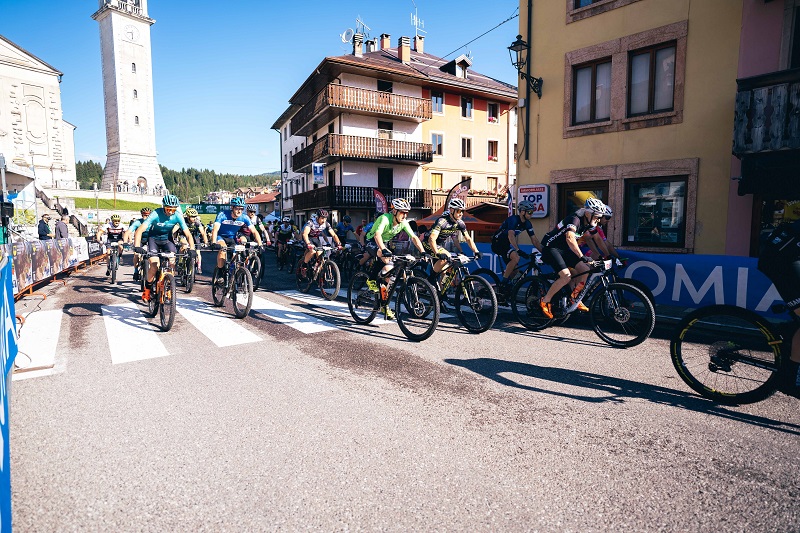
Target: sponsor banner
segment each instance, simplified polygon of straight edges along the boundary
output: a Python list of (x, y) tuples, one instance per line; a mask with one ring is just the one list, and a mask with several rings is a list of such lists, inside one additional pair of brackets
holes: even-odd
[(197, 210), (198, 214), (211, 214), (216, 215), (220, 212), (228, 208), (230, 204), (180, 204), (181, 210), (185, 213), (188, 208), (193, 208)]
[(88, 252), (89, 258), (93, 258), (103, 254), (104, 252), (104, 245), (93, 240), (91, 241), (87, 241), (88, 247)]
[(548, 215), (549, 205), (549, 185), (545, 184), (536, 184), (532, 185), (519, 185), (518, 192), (517, 202), (528, 201), (534, 205), (534, 211), (533, 218), (543, 218)]
[(460, 182), (455, 185), (449, 192), (444, 204), (444, 209), (448, 211), (448, 206), (450, 201), (455, 198), (458, 198), (466, 202), (469, 190), (471, 186), (471, 178), (467, 178)]
[[(22, 241), (4, 245), (0, 245), (3, 255), (11, 257), (11, 273), (12, 293), (16, 294), (37, 282), (42, 281), (89, 259), (89, 244), (86, 238), (81, 237), (28, 242)], [(103, 250), (99, 244), (93, 243), (95, 248)]]
[(70, 266), (74, 266), (80, 262), (86, 261), (89, 259), (88, 242), (84, 236), (79, 238), (71, 238), (72, 250), (70, 261)]
[[(627, 267), (620, 270), (620, 275), (641, 281), (651, 289), (657, 304), (688, 308), (696, 308), (717, 304), (736, 305), (768, 316), (772, 314), (769, 307), (783, 301), (771, 281), (757, 269), (757, 258), (711, 255), (652, 253), (635, 252), (619, 249), (620, 256), (628, 259)], [(503, 271), (504, 263), (492, 253), (490, 243), (476, 243), (484, 258), (479, 264), (469, 263), (470, 270), (487, 267), (499, 274)], [(536, 250), (529, 245), (520, 247), (529, 253)], [(549, 272), (553, 271), (545, 265), (543, 271)]]
[(46, 241), (33, 241), (30, 243), (32, 258), (33, 282), (43, 281), (51, 276), (51, 269), (49, 257), (47, 252)]
[(15, 289), (15, 294), (24, 288), (32, 285), (33, 281), (32, 254), (29, 243), (25, 241), (19, 241), (12, 244), (12, 253), (13, 269), (16, 282)]
[(388, 204), (386, 199), (384, 195), (377, 189), (373, 189), (376, 206), (376, 213), (388, 213)]
[(0, 447), (2, 451), (2, 457), (0, 461), (0, 531), (11, 531), (11, 497), (9, 429), (9, 394), (10, 374), (17, 352), (17, 346), (13, 289), (13, 280), (12, 263), (8, 255), (4, 255), (0, 260), (0, 289), (3, 293), (2, 313), (0, 313), (0, 330), (2, 334), (0, 341), (0, 357), (2, 364), (2, 378), (0, 382)]

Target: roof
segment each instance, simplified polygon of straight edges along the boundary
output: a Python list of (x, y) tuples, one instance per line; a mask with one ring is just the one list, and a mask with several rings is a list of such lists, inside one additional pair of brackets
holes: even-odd
[[(7, 43), (11, 48), (6, 47), (8, 51), (7, 54), (13, 53), (15, 49), (17, 53), (12, 56), (0, 53), (0, 62), (11, 64), (24, 68), (35, 70), (49, 70), (53, 74), (57, 75), (59, 78), (63, 76), (63, 73), (28, 51), (4, 37), (0, 34), (0, 48), (3, 48), (2, 43)], [(20, 51), (22, 55), (19, 55)]]
[[(403, 63), (398, 59), (397, 48), (390, 48), (377, 51), (365, 53), (360, 57), (350, 54), (340, 56), (326, 57), (289, 100), (295, 104), (303, 104), (307, 101), (331, 79), (335, 78), (339, 72), (346, 71), (360, 72), (369, 71), (376, 73), (389, 74), (399, 81), (412, 84), (450, 88), (457, 87), (467, 92), (486, 93), (515, 101), (519, 94), (516, 86), (495, 79), (470, 69), (466, 79), (458, 77), (443, 68), (455, 62), (470, 61), (466, 56), (460, 56), (455, 60), (449, 60), (426, 53), (420, 53), (410, 49), (410, 63)], [(322, 83), (318, 82), (321, 75), (326, 78)]]
[(260, 194), (246, 200), (246, 203), (251, 204), (257, 204), (273, 202), (280, 195), (280, 191), (273, 191), (275, 192)]
[(289, 106), (282, 114), (273, 124), (270, 128), (274, 130), (280, 131), (284, 124), (288, 123), (292, 117), (302, 106), (295, 104), (290, 104)]

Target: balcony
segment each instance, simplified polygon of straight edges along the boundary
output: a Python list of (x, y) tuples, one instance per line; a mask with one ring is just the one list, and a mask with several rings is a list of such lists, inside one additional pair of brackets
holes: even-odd
[(765, 153), (788, 149), (792, 150), (800, 148), (800, 69), (793, 69), (737, 80), (733, 152), (738, 157), (750, 154)]
[(433, 158), (432, 145), (428, 143), (421, 143), (389, 139), (333, 134), (328, 134), (292, 156), (292, 169), (296, 172), (303, 173), (308, 171), (313, 163), (317, 162), (327, 164), (343, 159), (419, 165), (432, 162)]
[(294, 135), (307, 136), (331, 121), (338, 113), (347, 112), (372, 116), (401, 118), (418, 123), (432, 118), (432, 105), (430, 100), (391, 93), (335, 84), (329, 84), (304, 106), (291, 120), (291, 130)]
[[(465, 204), (468, 209), (485, 202), (498, 202), (498, 196), (494, 194), (469, 194), (465, 200)], [(448, 197), (449, 191), (445, 190), (446, 191), (436, 191), (432, 192), (431, 205), (431, 210), (436, 211), (443, 207), (444, 203)]]
[[(292, 198), (295, 211), (306, 210), (321, 208), (330, 209), (367, 209), (371, 211), (375, 210), (374, 187), (348, 186), (327, 186), (296, 194)], [(385, 197), (388, 202), (397, 197), (405, 198), (410, 202), (412, 209), (431, 209), (431, 191), (423, 189), (383, 188), (377, 188)]]

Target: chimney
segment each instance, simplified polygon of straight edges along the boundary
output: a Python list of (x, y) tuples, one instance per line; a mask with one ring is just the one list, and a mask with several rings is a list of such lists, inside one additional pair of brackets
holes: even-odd
[(424, 52), (424, 36), (416, 35), (414, 38), (414, 50), (418, 53), (423, 54)]
[(353, 37), (353, 55), (356, 57), (363, 57), (363, 34), (359, 33), (355, 33)]
[(386, 50), (390, 48), (391, 47), (390, 34), (383, 33), (380, 37), (380, 46), (382, 50)]
[(398, 59), (403, 63), (410, 63), (410, 38), (405, 36), (398, 38)]

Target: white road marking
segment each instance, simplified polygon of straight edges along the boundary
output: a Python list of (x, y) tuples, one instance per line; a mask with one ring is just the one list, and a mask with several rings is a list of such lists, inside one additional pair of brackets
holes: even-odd
[[(323, 308), (344, 315), (351, 318), (348, 305), (345, 301), (335, 300), (329, 301), (321, 297), (304, 293), (297, 291), (290, 290), (288, 291), (275, 291), (276, 294), (280, 294), (289, 298), (308, 304)], [(390, 322), (382, 318), (378, 318), (383, 315), (379, 312), (371, 324), (376, 325), (382, 325)], [(394, 302), (389, 306), (394, 311)]]
[(112, 364), (117, 364), (165, 356), (170, 355), (153, 327), (142, 313), (137, 304), (133, 303), (115, 305), (102, 306), (102, 313), (108, 338)]
[(54, 374), (63, 371), (64, 361), (59, 364), (57, 350), (63, 314), (62, 310), (35, 311), (26, 315), (24, 323), (19, 331), (18, 348), (18, 354), (15, 361), (19, 372), (14, 374), (12, 379), (17, 380)]
[(177, 310), (184, 318), (217, 346), (222, 347), (258, 342), (262, 339), (241, 325), (239, 321), (229, 314), (224, 314), (216, 309), (211, 305), (197, 298), (180, 298), (177, 303)]
[(253, 298), (252, 311), (268, 317), (274, 320), (285, 324), (305, 334), (314, 333), (337, 329), (337, 328), (321, 320), (290, 308), (254, 295)]

